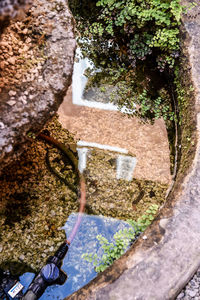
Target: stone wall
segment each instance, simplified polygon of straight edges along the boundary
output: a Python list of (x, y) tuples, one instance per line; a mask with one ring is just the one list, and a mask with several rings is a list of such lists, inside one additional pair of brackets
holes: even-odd
[[(200, 220), (199, 216), (200, 212), (200, 191), (199, 187), (200, 177), (200, 105), (200, 33), (200, 4), (198, 6), (189, 11), (187, 16), (183, 17), (182, 39), (183, 43), (182, 68), (180, 72), (180, 88), (183, 92), (184, 97), (179, 98), (183, 120), (181, 134), (181, 140), (182, 144), (180, 145), (182, 157), (180, 161), (179, 173), (174, 190), (157, 218), (125, 255), (124, 255), (109, 268), (101, 274), (86, 286), (66, 299), (114, 300), (130, 299), (145, 300), (171, 300), (175, 298), (179, 292), (196, 271), (200, 263)], [(189, 0), (184, 3), (191, 3)]]

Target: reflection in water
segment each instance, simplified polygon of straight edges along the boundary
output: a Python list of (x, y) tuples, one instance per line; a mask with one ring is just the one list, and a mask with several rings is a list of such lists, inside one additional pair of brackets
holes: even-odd
[[(86, 58), (84, 58), (75, 63), (74, 68), (72, 86), (72, 91), (69, 90), (65, 99), (59, 110), (59, 118), (64, 128), (68, 129), (70, 132), (75, 133), (75, 137), (79, 140), (78, 145), (88, 148), (88, 147), (99, 148), (111, 151), (121, 152), (124, 151), (130, 156), (135, 157), (133, 170), (134, 170), (134, 178), (157, 181), (168, 184), (171, 180), (170, 171), (169, 150), (168, 139), (164, 121), (160, 119), (155, 121), (154, 125), (148, 124), (141, 124), (139, 120), (134, 117), (130, 118), (117, 110), (117, 106), (109, 102), (109, 93), (110, 87), (103, 87), (106, 92), (106, 100), (104, 94), (101, 90), (101, 87), (95, 88), (95, 95), (85, 91), (88, 78), (84, 75), (86, 68), (93, 68), (93, 64)], [(87, 153), (81, 154), (82, 163), (87, 158)], [(123, 164), (119, 161), (118, 166)], [(137, 160), (137, 165), (134, 164)], [(131, 179), (131, 176), (126, 177)], [(86, 94), (87, 99), (84, 98)]]
[[(138, 119), (123, 114), (117, 110), (117, 106), (109, 102), (109, 92), (116, 88), (109, 86), (104, 96), (99, 86), (91, 91), (85, 90), (88, 78), (83, 74), (88, 67), (94, 68), (87, 58), (75, 63), (72, 86), (59, 110), (59, 119), (64, 128), (75, 134), (79, 159), (79, 170), (84, 173), (87, 185), (87, 212), (91, 214), (102, 214), (106, 216), (124, 219), (130, 218), (136, 220), (154, 203), (161, 205), (164, 201), (164, 196), (171, 179), (170, 172), (169, 149), (167, 133), (163, 120), (156, 120), (153, 125), (140, 123)], [(69, 261), (65, 260), (63, 268), (70, 276), (66, 284), (59, 289), (59, 293), (65, 293), (69, 294), (83, 286), (96, 275), (92, 266), (81, 259), (81, 254), (88, 252), (99, 252), (96, 237), (100, 232), (110, 240), (113, 235), (120, 227), (127, 226), (124, 222), (112, 219), (85, 215), (79, 232), (69, 252)], [(48, 291), (44, 299), (53, 299), (52, 296), (55, 292), (52, 286)], [(69, 218), (65, 228), (68, 233), (71, 222), (75, 216)]]
[[(89, 143), (82, 141), (80, 141), (76, 144), (79, 146), (83, 145), (86, 146), (100, 149), (107, 150), (115, 152), (120, 152), (116, 154), (116, 169), (117, 167), (116, 174), (116, 178), (119, 179), (124, 179), (130, 181), (133, 179), (133, 171), (136, 165), (136, 158), (126, 155), (119, 155), (119, 153), (129, 154), (127, 150), (122, 148), (109, 146), (107, 145), (103, 145), (95, 143)], [(79, 157), (79, 170), (81, 173), (86, 169), (87, 165), (87, 156), (89, 149), (85, 147), (81, 148), (77, 148), (78, 153)]]
[[(109, 97), (111, 93), (115, 90), (115, 87), (107, 87), (107, 92), (106, 90), (102, 92), (100, 88), (95, 87), (91, 88), (87, 91), (86, 90), (86, 85), (88, 81), (88, 77), (85, 74), (85, 73), (87, 69), (94, 70), (94, 66), (92, 62), (87, 58), (80, 58), (81, 56), (81, 51), (79, 47), (77, 50), (77, 56), (79, 57), (78, 61), (75, 61), (72, 82), (73, 82), (72, 87), (72, 100), (73, 104), (81, 106), (85, 106), (104, 110), (117, 111), (118, 109), (117, 105), (114, 104), (109, 101)], [(129, 110), (124, 107), (120, 110), (123, 112), (129, 113)], [(100, 70), (95, 70), (96, 73)]]
[(87, 161), (87, 155), (88, 149), (86, 148), (77, 148), (78, 154), (79, 159), (78, 166), (80, 173), (84, 173), (82, 172), (86, 169)]
[(116, 152), (125, 153), (123, 154), (128, 154), (128, 150), (122, 148), (110, 146), (109, 145), (105, 145), (99, 144), (94, 142), (94, 143), (82, 141), (78, 141), (77, 144), (79, 146), (84, 146), (96, 148), (100, 149), (105, 150)]
[[(85, 70), (88, 68), (93, 68), (93, 64), (86, 58), (80, 58), (77, 60), (79, 61), (74, 63), (73, 82), (74, 83), (72, 87), (73, 91), (73, 103), (76, 104), (82, 103), (82, 98), (85, 87), (87, 82), (87, 78), (84, 74)], [(81, 56), (81, 52), (79, 48), (78, 48), (76, 52), (77, 52), (77, 56)]]
[[(59, 120), (64, 128), (68, 129), (71, 133), (75, 134), (77, 141), (77, 149), (79, 157), (79, 167), (80, 171), (85, 173), (87, 185), (87, 207), (89, 213), (99, 214), (103, 214), (107, 216), (117, 216), (121, 218), (132, 218), (137, 219), (138, 215), (148, 209), (149, 203), (162, 203), (167, 185), (171, 181), (169, 154), (169, 147), (167, 133), (163, 119), (156, 120), (154, 124), (141, 124), (139, 120), (121, 112), (117, 111), (117, 107), (109, 102), (109, 91), (113, 89), (104, 85), (102, 90), (106, 91), (107, 100), (101, 90), (101, 86), (95, 86), (94, 93), (89, 92), (93, 87), (87, 86), (87, 82), (91, 79), (85, 76), (85, 72), (88, 67), (92, 69), (94, 65), (86, 58), (75, 62), (72, 85), (72, 89), (68, 91), (65, 99), (59, 110)], [(88, 76), (93, 76), (87, 72)], [(137, 205), (133, 204), (137, 201)], [(152, 194), (156, 196), (151, 197)]]
[[(154, 125), (142, 124), (135, 118), (129, 118), (116, 110), (116, 107), (111, 108), (103, 101), (99, 107), (92, 97), (86, 100), (81, 98), (84, 93), (85, 82), (80, 83), (80, 92), (79, 89), (79, 78), (72, 85), (76, 84), (77, 94), (73, 94), (73, 102), (70, 89), (59, 111), (59, 118), (64, 127), (74, 134), (78, 142), (79, 166), (80, 171), (84, 173), (87, 185), (87, 213), (96, 215), (101, 214), (122, 219), (130, 218), (135, 220), (145, 212), (151, 204), (162, 205), (167, 185), (170, 181), (169, 162), (169, 150), (166, 130), (163, 120), (156, 121)], [(99, 234), (106, 236), (110, 242), (113, 235), (122, 226), (128, 226), (125, 222), (114, 219), (85, 215), (79, 231), (64, 261), (63, 269), (68, 273), (69, 278), (64, 286), (53, 286), (48, 289), (41, 299), (62, 299), (90, 281), (96, 274), (92, 266), (80, 258), (84, 252), (98, 252), (100, 248), (95, 237)], [(57, 234), (55, 224), (61, 224), (63, 215), (72, 207), (73, 211), (78, 209), (78, 203), (68, 204), (69, 197), (60, 185), (54, 185), (55, 178), (44, 171), (41, 176), (37, 177), (37, 183), (33, 187), (40, 196), (39, 201), (31, 204), (35, 208), (35, 203), (39, 203), (39, 209), (43, 213), (33, 219), (34, 224), (29, 224), (28, 219), (22, 222), (23, 228), (19, 233), (26, 236), (25, 243), (32, 246), (29, 240), (34, 241), (34, 250), (31, 246), (27, 256), (29, 261), (33, 260), (37, 263), (37, 252), (41, 253), (40, 247), (42, 243), (34, 231), (43, 232), (45, 237), (45, 250), (43, 258), (47, 257), (52, 238)], [(66, 233), (70, 233), (77, 215), (71, 215), (65, 227)], [(46, 152), (43, 148), (37, 154), (34, 166), (40, 165), (45, 156)], [(25, 187), (24, 177), (30, 178), (30, 170), (25, 168), (28, 164), (24, 164), (26, 173), (20, 172), (19, 178)], [(33, 274), (23, 274), (23, 280), (27, 286)], [(42, 190), (41, 185), (45, 185), (48, 180), (52, 180), (53, 184)], [(62, 165), (61, 171), (65, 174), (66, 165)], [(27, 157), (33, 159), (32, 151)], [(55, 193), (54, 197), (49, 197), (50, 193)], [(78, 72), (75, 67), (74, 76)], [(59, 136), (62, 132), (59, 126)], [(12, 242), (11, 237), (7, 244)], [(70, 141), (68, 136), (66, 144)], [(55, 165), (61, 161), (59, 158)], [(60, 195), (60, 201), (56, 202)], [(31, 171), (33, 169), (31, 160)], [(100, 99), (101, 94), (96, 98)], [(60, 240), (56, 237), (55, 241)]]
[(129, 156), (125, 156), (119, 155), (117, 158), (117, 179), (124, 179), (130, 181), (133, 179), (133, 171), (136, 165), (136, 158)]
[[(40, 299), (42, 300), (53, 299), (61, 300), (63, 299), (92, 280), (97, 274), (94, 269), (93, 265), (82, 258), (82, 254), (89, 252), (96, 253), (99, 255), (102, 254), (101, 251), (100, 245), (96, 238), (97, 235), (101, 234), (108, 239), (109, 242), (113, 241), (113, 236), (118, 230), (131, 227), (128, 223), (111, 218), (107, 218), (98, 216), (93, 216), (83, 215), (82, 221), (77, 234), (73, 242), (69, 248), (67, 255), (63, 261), (62, 270), (68, 274), (68, 278), (66, 282), (63, 286), (55, 286), (48, 287), (43, 295)], [(64, 227), (67, 237), (71, 231), (75, 223), (78, 216), (77, 214), (71, 214), (68, 219)], [(24, 286), (27, 287), (30, 283), (34, 275), (31, 273), (25, 273), (20, 279)]]

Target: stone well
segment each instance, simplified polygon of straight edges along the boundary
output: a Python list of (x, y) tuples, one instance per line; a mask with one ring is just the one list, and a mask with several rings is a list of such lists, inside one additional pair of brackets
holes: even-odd
[[(170, 300), (174, 299), (199, 267), (200, 261), (200, 183), (200, 78), (200, 4), (198, 6), (190, 10), (187, 15), (183, 17), (182, 34), (182, 62), (180, 74), (180, 78), (181, 85), (184, 90), (184, 99), (179, 104), (182, 111), (182, 121), (181, 143), (179, 147), (181, 153), (180, 166), (176, 182), (173, 190), (157, 218), (153, 223), (129, 250), (118, 260), (110, 267), (87, 285), (66, 299), (73, 300), (80, 300), (84, 299), (91, 300), (120, 300), (124, 299), (129, 300)], [(184, 1), (188, 3), (191, 1)]]

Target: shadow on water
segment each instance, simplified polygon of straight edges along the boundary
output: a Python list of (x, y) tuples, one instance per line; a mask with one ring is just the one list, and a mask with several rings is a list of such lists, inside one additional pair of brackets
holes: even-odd
[(4, 270), (8, 270), (10, 271), (12, 275), (20, 276), (25, 273), (28, 272), (32, 273), (36, 273), (36, 270), (35, 270), (27, 264), (22, 262), (16, 261), (6, 261), (0, 264), (0, 268)]
[(15, 193), (11, 195), (8, 204), (7, 202), (4, 211), (5, 216), (6, 216), (4, 224), (6, 225), (13, 226), (16, 222), (20, 222), (22, 220), (31, 213), (31, 209), (30, 209), (28, 200), (29, 196), (29, 194), (25, 192), (21, 192), (23, 193)]

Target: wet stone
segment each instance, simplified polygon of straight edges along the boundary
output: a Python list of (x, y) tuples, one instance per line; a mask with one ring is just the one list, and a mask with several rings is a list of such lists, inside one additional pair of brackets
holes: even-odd
[(25, 257), (26, 256), (22, 254), (21, 256), (20, 254), (19, 260), (24, 261)]
[(180, 299), (184, 299), (182, 298), (186, 295), (182, 292), (178, 295), (177, 299), (179, 300)]
[[(200, 298), (200, 292), (199, 294), (200, 288), (200, 268), (193, 277), (188, 283), (183, 290), (178, 296), (176, 299), (180, 299), (187, 300), (187, 299), (192, 300), (190, 299), (199, 300)], [(180, 297), (182, 298), (179, 298)]]
[(10, 106), (12, 106), (16, 104), (16, 102), (17, 101), (11, 100), (6, 103)]
[(190, 290), (186, 293), (191, 297), (192, 297), (192, 298), (196, 296), (197, 292), (196, 290)]

